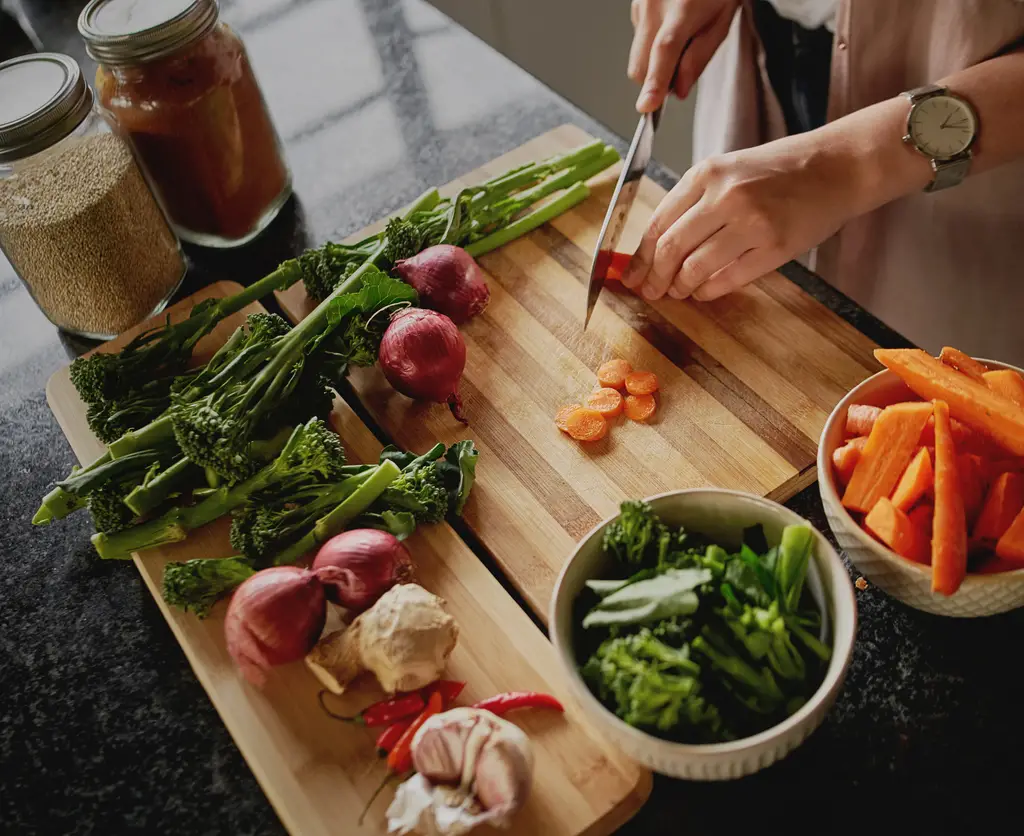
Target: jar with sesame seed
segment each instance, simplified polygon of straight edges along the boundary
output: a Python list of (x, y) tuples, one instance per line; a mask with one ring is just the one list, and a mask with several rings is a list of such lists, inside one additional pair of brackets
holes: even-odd
[(186, 265), (177, 239), (128, 146), (94, 106), (94, 97), (75, 60), (56, 53), (37, 53), (0, 63), (0, 247), (45, 315), (62, 330), (94, 339), (109, 339), (162, 310), (182, 282)]

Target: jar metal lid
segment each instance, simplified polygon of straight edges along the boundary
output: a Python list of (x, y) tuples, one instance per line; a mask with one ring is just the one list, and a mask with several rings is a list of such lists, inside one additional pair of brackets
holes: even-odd
[(85, 42), (88, 54), (99, 63), (109, 65), (129, 65), (143, 63), (165, 57), (207, 34), (217, 23), (219, 12), (217, 0), (95, 0), (91, 0), (81, 12), (78, 22), (78, 29)]
[(37, 53), (19, 57), (0, 63), (0, 164), (30, 156), (54, 144), (72, 132), (91, 112), (93, 96), (76, 61), (68, 56), (56, 53)]

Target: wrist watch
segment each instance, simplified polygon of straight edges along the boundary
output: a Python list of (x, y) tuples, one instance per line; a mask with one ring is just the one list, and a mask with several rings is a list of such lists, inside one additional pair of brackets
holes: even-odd
[(972, 157), (971, 147), (977, 135), (978, 124), (976, 112), (966, 100), (950, 92), (948, 88), (936, 85), (930, 85), (911, 90), (903, 94), (908, 98), (910, 105), (903, 141), (930, 159), (935, 178), (924, 190), (931, 192), (959, 184), (967, 175)]

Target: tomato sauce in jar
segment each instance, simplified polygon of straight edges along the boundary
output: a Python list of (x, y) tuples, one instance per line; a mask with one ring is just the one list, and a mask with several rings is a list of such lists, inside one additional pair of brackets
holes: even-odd
[(181, 239), (206, 246), (236, 246), (252, 239), (271, 222), (291, 194), (291, 183), (278, 138), (242, 42), (227, 25), (219, 21), (216, 0), (150, 0), (142, 6), (133, 0), (94, 0), (83, 11), (78, 25), (90, 54), (99, 64), (95, 81), (99, 103), (131, 143)]

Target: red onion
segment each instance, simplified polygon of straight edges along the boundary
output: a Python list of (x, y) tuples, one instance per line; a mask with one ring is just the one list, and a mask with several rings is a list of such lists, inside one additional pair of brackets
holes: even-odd
[(463, 423), (468, 423), (462, 413), (462, 402), (457, 388), (465, 366), (466, 352), (464, 341), (452, 320), (443, 314), (419, 308), (408, 308), (395, 315), (384, 334), (379, 348), (379, 362), (388, 381), (397, 391), (411, 398), (447, 404), (456, 418)]
[(490, 294), (482, 270), (469, 253), (459, 247), (441, 244), (430, 247), (411, 258), (398, 261), (393, 268), (399, 276), (417, 291), (424, 307), (437, 311), (447, 316), (459, 326), (483, 311), (489, 301)]
[(374, 604), (381, 595), (397, 583), (405, 583), (411, 580), (413, 564), (408, 550), (398, 539), (388, 532), (372, 529), (356, 529), (344, 532), (328, 540), (320, 549), (312, 565), (313, 571), (323, 584), (328, 599), (355, 612), (362, 612)]
[(230, 601), (224, 627), (228, 650), (245, 677), (255, 685), (263, 685), (268, 667), (300, 660), (313, 648), (322, 633), (326, 617), (326, 602), (323, 586), (314, 573), (301, 567), (286, 566), (266, 569), (255, 574), (238, 587)]

